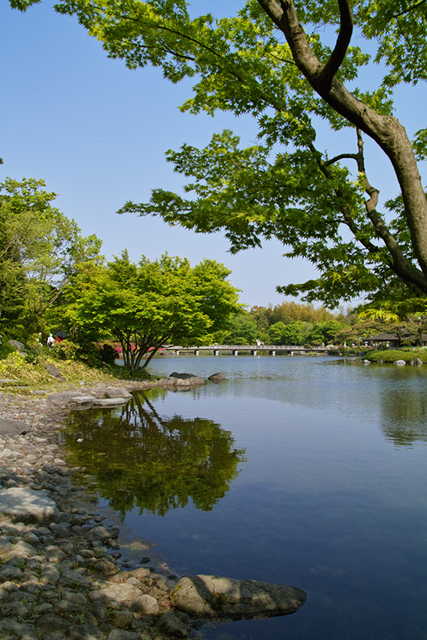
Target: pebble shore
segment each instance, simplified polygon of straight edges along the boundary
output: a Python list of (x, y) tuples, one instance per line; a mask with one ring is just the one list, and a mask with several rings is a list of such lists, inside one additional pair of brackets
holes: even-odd
[[(164, 638), (187, 638), (192, 630), (191, 623), (182, 612), (173, 609), (169, 595), (178, 578), (160, 571), (143, 557), (133, 565), (120, 554), (121, 536), (119, 528), (97, 508), (97, 498), (75, 482), (79, 470), (67, 467), (59, 436), (66, 416), (71, 407), (66, 402), (55, 404), (46, 396), (23, 396), (0, 393), (1, 418), (29, 425), (25, 435), (0, 435), (0, 489), (23, 488), (38, 492), (54, 501), (59, 511), (58, 521), (44, 524), (19, 522), (0, 513), (0, 640), (160, 640)], [(91, 393), (102, 395), (102, 387), (91, 388)], [(146, 383), (137, 385), (146, 388), (155, 385)], [(136, 386), (126, 384), (127, 391)]]

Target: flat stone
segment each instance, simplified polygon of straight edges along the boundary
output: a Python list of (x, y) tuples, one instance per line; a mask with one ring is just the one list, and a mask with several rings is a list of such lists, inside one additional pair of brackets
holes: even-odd
[(89, 404), (97, 406), (112, 407), (124, 404), (129, 400), (126, 398), (121, 397), (107, 398), (96, 398), (92, 396), (77, 396), (70, 399), (71, 402), (78, 404)]
[(306, 602), (307, 594), (301, 589), (294, 587), (258, 581), (239, 580), (211, 575), (197, 575), (181, 578), (170, 594), (172, 604), (178, 609), (183, 611), (194, 618), (228, 619), (244, 619), (284, 615), (294, 613)]
[(404, 366), (406, 365), (406, 361), (404, 360), (397, 360), (392, 363), (395, 365), (400, 366)]
[(26, 523), (48, 523), (59, 520), (59, 512), (55, 502), (40, 492), (29, 489), (17, 487), (6, 489), (0, 491), (0, 513), (7, 515), (13, 521), (18, 521)]
[(12, 437), (24, 434), (30, 431), (31, 427), (22, 421), (0, 418), (0, 436), (8, 436)]
[(70, 401), (71, 398), (76, 397), (82, 395), (75, 391), (69, 390), (70, 391), (57, 392), (49, 394), (48, 399), (49, 402), (55, 405), (59, 405), (66, 404)]
[(110, 388), (105, 390), (105, 394), (107, 398), (123, 398), (130, 399), (132, 398), (132, 394), (128, 391), (126, 389), (119, 387), (115, 387), (117, 388)]

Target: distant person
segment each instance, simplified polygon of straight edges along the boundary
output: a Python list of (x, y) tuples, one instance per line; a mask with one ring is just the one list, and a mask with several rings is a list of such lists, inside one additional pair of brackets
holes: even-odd
[(51, 348), (52, 348), (54, 343), (54, 339), (52, 333), (50, 333), (47, 339), (47, 346)]

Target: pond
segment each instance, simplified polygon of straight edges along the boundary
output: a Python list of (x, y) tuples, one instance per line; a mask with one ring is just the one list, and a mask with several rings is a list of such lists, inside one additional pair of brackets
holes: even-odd
[(83, 466), (95, 476), (98, 492), (121, 516), (129, 535), (155, 541), (168, 566), (180, 575), (202, 573), (296, 585), (308, 591), (308, 602), (296, 614), (265, 620), (239, 621), (203, 630), (207, 639), (259, 640), (263, 639), (314, 640), (427, 640), (427, 367), (365, 366), (357, 361), (319, 357), (185, 357), (157, 359), (151, 368), (155, 373), (188, 372), (205, 377), (222, 370), (229, 380), (185, 392), (156, 390), (136, 394), (133, 402), (120, 410), (91, 410), (72, 413), (66, 436), (68, 449), (75, 463)]

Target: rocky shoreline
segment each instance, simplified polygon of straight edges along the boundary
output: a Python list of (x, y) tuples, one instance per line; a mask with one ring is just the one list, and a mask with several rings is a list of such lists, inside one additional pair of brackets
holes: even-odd
[(252, 581), (239, 581), (211, 576), (191, 576), (180, 579), (151, 558), (122, 553), (127, 544), (112, 517), (105, 516), (99, 507), (97, 498), (77, 482), (80, 469), (67, 467), (60, 436), (69, 409), (99, 404), (106, 406), (119, 405), (127, 401), (132, 390), (160, 386), (176, 388), (205, 382), (186, 374), (176, 374), (169, 378), (151, 382), (128, 383), (114, 388), (99, 384), (47, 395), (23, 396), (0, 393), (0, 640), (158, 640), (193, 636), (204, 623), (203, 619), (232, 619), (292, 613), (305, 603), (306, 595), (301, 589)]
[[(63, 428), (63, 422), (71, 406), (69, 401), (75, 391), (35, 398), (0, 393), (3, 433), (0, 437), (0, 481), (3, 495), (20, 489), (29, 495), (38, 494), (55, 503), (58, 511), (45, 517), (0, 513), (0, 640), (159, 640), (166, 637), (188, 638), (190, 631), (187, 616), (179, 611), (174, 612), (168, 595), (177, 580), (177, 576), (157, 574), (154, 567), (142, 564), (121, 566), (119, 531), (96, 508), (97, 499), (72, 480), (79, 470), (67, 468), (58, 435)], [(105, 396), (105, 388), (99, 385), (83, 389), (88, 398)], [(125, 392), (135, 388), (149, 388), (160, 383), (126, 384)]]

